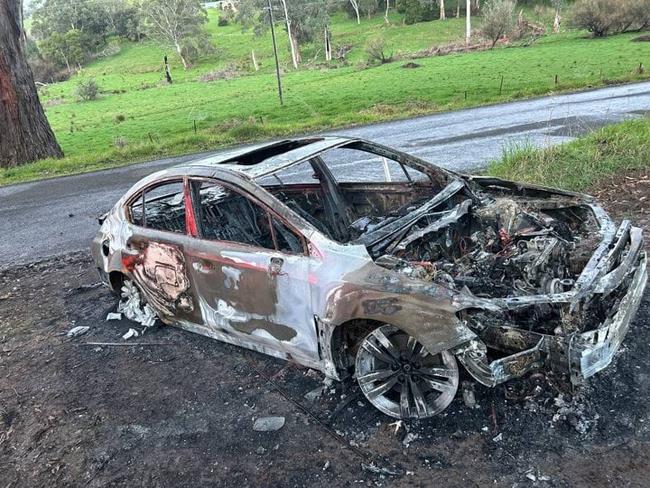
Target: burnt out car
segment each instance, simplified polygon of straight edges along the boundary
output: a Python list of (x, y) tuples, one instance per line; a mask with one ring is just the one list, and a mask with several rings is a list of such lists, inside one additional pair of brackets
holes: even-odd
[(155, 320), (314, 368), (337, 380), (353, 374), (367, 399), (383, 413), (400, 418), (426, 418), (446, 409), (456, 394), (459, 376), (458, 361), (480, 383), (491, 386), (545, 367), (560, 372), (577, 381), (607, 367), (622, 341), (641, 300), (647, 277), (641, 230), (625, 220), (617, 227), (589, 196), (491, 178), (460, 175), (401, 152), (363, 140), (335, 137), (317, 137), (282, 141), (226, 153), (157, 172), (135, 184), (105, 217), (91, 249), (102, 279), (123, 297), (120, 307), (128, 317), (147, 325)]

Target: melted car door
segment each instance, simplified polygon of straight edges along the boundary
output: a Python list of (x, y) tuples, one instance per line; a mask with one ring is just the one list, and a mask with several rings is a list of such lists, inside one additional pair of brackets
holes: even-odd
[(191, 184), (195, 217), (200, 238), (186, 251), (186, 258), (195, 289), (204, 327), (210, 330), (199, 331), (220, 339), (288, 359), (295, 356), (308, 361), (315, 361), (318, 357), (316, 332), (311, 309), (311, 292), (308, 280), (309, 258), (304, 251), (304, 243), (301, 237), (261, 206), (233, 188), (218, 184), (211, 180), (194, 180)]
[(145, 190), (129, 207), (131, 223), (131, 234), (126, 243), (126, 248), (122, 253), (123, 263), (140, 289), (144, 293), (148, 303), (160, 314), (171, 320), (191, 318), (194, 311), (194, 301), (190, 293), (190, 284), (183, 249), (191, 240), (186, 234), (186, 210), (183, 180), (172, 180)]

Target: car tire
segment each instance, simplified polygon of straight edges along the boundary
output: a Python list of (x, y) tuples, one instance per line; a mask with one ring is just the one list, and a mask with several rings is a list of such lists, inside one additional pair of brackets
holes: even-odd
[(402, 419), (411, 418), (424, 419), (440, 413), (451, 403), (458, 389), (459, 373), (457, 362), (452, 353), (445, 351), (432, 355), (414, 338), (397, 327), (390, 325), (383, 325), (371, 331), (361, 342), (356, 355), (355, 368), (355, 376), (361, 389), (368, 401), (380, 411), (392, 417)]

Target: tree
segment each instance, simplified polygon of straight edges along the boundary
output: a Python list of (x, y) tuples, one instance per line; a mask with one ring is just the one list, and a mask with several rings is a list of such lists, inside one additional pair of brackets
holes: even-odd
[(211, 49), (210, 36), (204, 28), (204, 24), (207, 23), (207, 14), (198, 0), (145, 0), (141, 8), (141, 12), (143, 23), (142, 27), (145, 34), (165, 46), (169, 46), (175, 49), (185, 69), (189, 68), (191, 63), (198, 55)]
[(397, 0), (396, 5), (397, 10), (404, 15), (404, 23), (409, 24), (432, 20), (435, 18), (435, 10), (436, 0)]
[(45, 0), (34, 11), (31, 31), (37, 40), (43, 40), (55, 33), (64, 34), (71, 30), (78, 30), (92, 39), (96, 47), (103, 45), (107, 36), (111, 33), (111, 28), (109, 18), (102, 2), (95, 0)]
[(491, 0), (485, 4), (483, 11), (483, 19), (480, 30), (483, 37), (491, 41), (491, 47), (493, 48), (499, 39), (500, 39), (513, 30), (515, 23), (514, 16), (515, 2), (512, 0)]
[[(322, 38), (327, 51), (328, 42), (331, 43), (329, 26), (330, 20), (328, 9), (329, 4), (328, 0), (311, 0), (307, 3), (303, 0), (273, 0), (270, 2), (275, 19), (280, 20), (284, 23), (289, 40), (289, 48), (293, 66), (297, 69), (301, 61), (300, 46)], [(266, 31), (269, 26), (270, 18), (268, 14), (268, 0), (240, 0), (237, 19), (245, 30), (252, 27), (255, 34), (260, 35)]]
[(300, 45), (314, 41), (329, 27), (330, 21), (328, 10), (328, 4), (327, 0), (310, 0), (308, 3), (303, 0), (281, 0), (283, 7), (287, 29), (292, 46), (292, 55), (295, 51), (294, 66), (296, 69), (300, 61)]
[(21, 0), (0, 0), (0, 74), (0, 167), (11, 167), (40, 159), (62, 157), (63, 153), (55, 138), (41, 105), (31, 71), (26, 58), (26, 40), (23, 23)]
[(65, 67), (70, 73), (75, 66), (80, 67), (85, 61), (89, 55), (88, 40), (84, 33), (76, 29), (72, 29), (63, 35), (56, 31), (40, 43), (40, 50), (43, 56), (52, 61), (58, 67)]

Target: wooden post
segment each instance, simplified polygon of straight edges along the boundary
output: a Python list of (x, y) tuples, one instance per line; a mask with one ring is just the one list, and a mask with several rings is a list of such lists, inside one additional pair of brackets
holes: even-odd
[(259, 67), (257, 62), (254, 50), (251, 50), (251, 55), (253, 66), (255, 71), (259, 71)]
[(165, 79), (166, 78), (167, 83), (172, 84), (172, 79), (170, 71), (170, 68), (167, 55), (164, 55)]
[(499, 95), (503, 94), (502, 93), (503, 84), (504, 80), (504, 76), (502, 74), (501, 77), (499, 89)]

